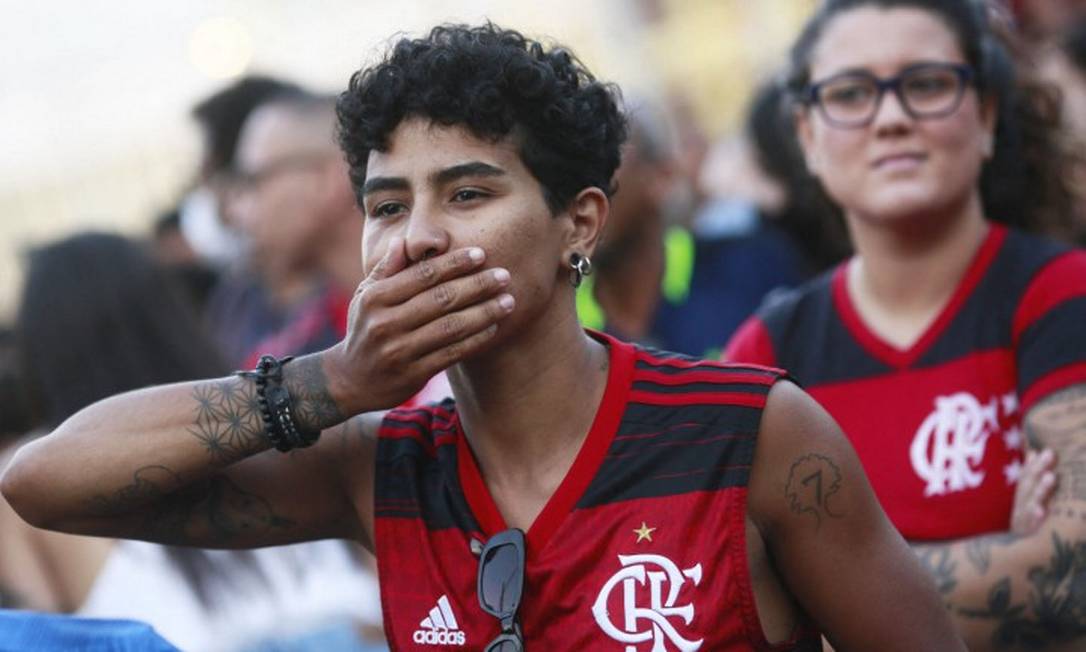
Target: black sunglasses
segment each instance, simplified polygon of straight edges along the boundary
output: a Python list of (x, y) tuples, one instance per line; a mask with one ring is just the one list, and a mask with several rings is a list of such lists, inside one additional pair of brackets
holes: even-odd
[(502, 632), (485, 648), (485, 652), (524, 652), (524, 643), (517, 614), (523, 593), (525, 573), (525, 533), (518, 529), (508, 529), (491, 537), (481, 551), (477, 576), (477, 593), (482, 610), (500, 620)]

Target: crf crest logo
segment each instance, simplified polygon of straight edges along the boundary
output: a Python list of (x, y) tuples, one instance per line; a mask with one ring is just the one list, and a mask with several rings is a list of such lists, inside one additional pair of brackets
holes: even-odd
[(924, 420), (918, 429), (910, 448), (911, 463), (918, 476), (926, 482), (924, 496), (939, 495), (978, 487), (984, 479), (985, 473), (977, 468), (983, 460), (989, 436), (1000, 431), (998, 413), (1001, 403), (1005, 412), (1017, 412), (1017, 402), (1013, 394), (1000, 399), (993, 396), (985, 405), (969, 392), (959, 392), (951, 395), (935, 398), (935, 410)]
[[(689, 627), (695, 615), (693, 604), (675, 606), (682, 586), (689, 580), (696, 588), (703, 577), (701, 564), (682, 570), (667, 557), (652, 554), (618, 555), (623, 567), (606, 582), (592, 607), (593, 614), (598, 624), (606, 634), (618, 642), (626, 644), (625, 652), (639, 652), (639, 644), (652, 642), (651, 652), (669, 652), (668, 642), (681, 652), (694, 652), (700, 648), (704, 639), (690, 640), (680, 634), (673, 619)], [(608, 610), (608, 602), (613, 592), (621, 586), (623, 610), (619, 624), (615, 622)], [(645, 587), (647, 581), (649, 590), (649, 604), (645, 607), (638, 603), (638, 587)]]

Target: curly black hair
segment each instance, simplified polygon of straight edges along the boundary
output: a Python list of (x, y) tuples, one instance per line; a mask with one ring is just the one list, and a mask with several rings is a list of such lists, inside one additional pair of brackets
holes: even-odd
[(597, 81), (578, 59), (562, 46), (549, 47), (489, 22), (483, 26), (437, 25), (425, 38), (397, 40), (381, 63), (355, 72), (337, 102), (340, 144), (348, 161), (351, 181), (360, 207), (370, 151), (386, 151), (390, 135), (405, 118), (421, 117), (443, 126), (463, 125), (476, 137), (495, 142), (511, 136), (527, 169), (541, 184), (545, 200), (552, 213), (559, 213), (583, 188), (598, 187), (609, 195), (627, 131), (617, 86)]

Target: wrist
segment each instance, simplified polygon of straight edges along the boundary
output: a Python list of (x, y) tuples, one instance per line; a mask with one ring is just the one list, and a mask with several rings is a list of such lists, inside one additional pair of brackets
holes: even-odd
[(332, 348), (325, 351), (299, 357), (285, 368), (284, 384), (289, 391), (295, 406), (295, 412), (303, 428), (322, 430), (339, 424), (366, 409), (350, 390), (350, 383)]

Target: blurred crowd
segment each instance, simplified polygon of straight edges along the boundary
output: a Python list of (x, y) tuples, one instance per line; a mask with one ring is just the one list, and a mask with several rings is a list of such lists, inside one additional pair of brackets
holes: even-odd
[[(338, 342), (346, 332), (349, 302), (362, 276), (359, 244), (364, 226), (335, 136), (335, 100), (295, 81), (255, 75), (239, 78), (190, 109), (203, 140), (201, 163), (175, 205), (153, 218), (144, 239), (99, 232), (74, 234), (36, 248), (26, 259), (26, 280), (15, 321), (0, 328), (0, 469), (21, 442), (40, 436), (85, 406), (118, 392), (252, 368), (261, 354), (294, 355), (322, 350)], [(715, 141), (694, 120), (682, 96), (625, 96), (630, 125), (604, 240), (593, 258), (595, 271), (578, 290), (577, 309), (584, 325), (633, 341), (701, 357), (718, 358), (736, 330), (775, 294), (828, 272), (854, 253), (842, 213), (811, 173), (800, 149), (783, 74), (769, 76), (752, 93), (742, 130)], [(0, 500), (0, 607), (145, 621), (183, 650), (384, 650), (380, 601), (371, 558), (354, 543), (327, 541), (251, 551), (210, 551), (59, 534), (31, 528)], [(1068, 164), (1061, 188), (1038, 187), (1020, 168), (983, 182), (1006, 189), (1006, 198), (988, 212), (1011, 211), (1040, 193), (1059, 193), (1062, 213), (1035, 223), (1044, 236), (1086, 247), (1086, 3), (1054, 0), (992, 2), (992, 15), (1020, 76), (1044, 91), (1044, 109)], [(440, 399), (449, 386), (438, 376), (413, 401)]]

